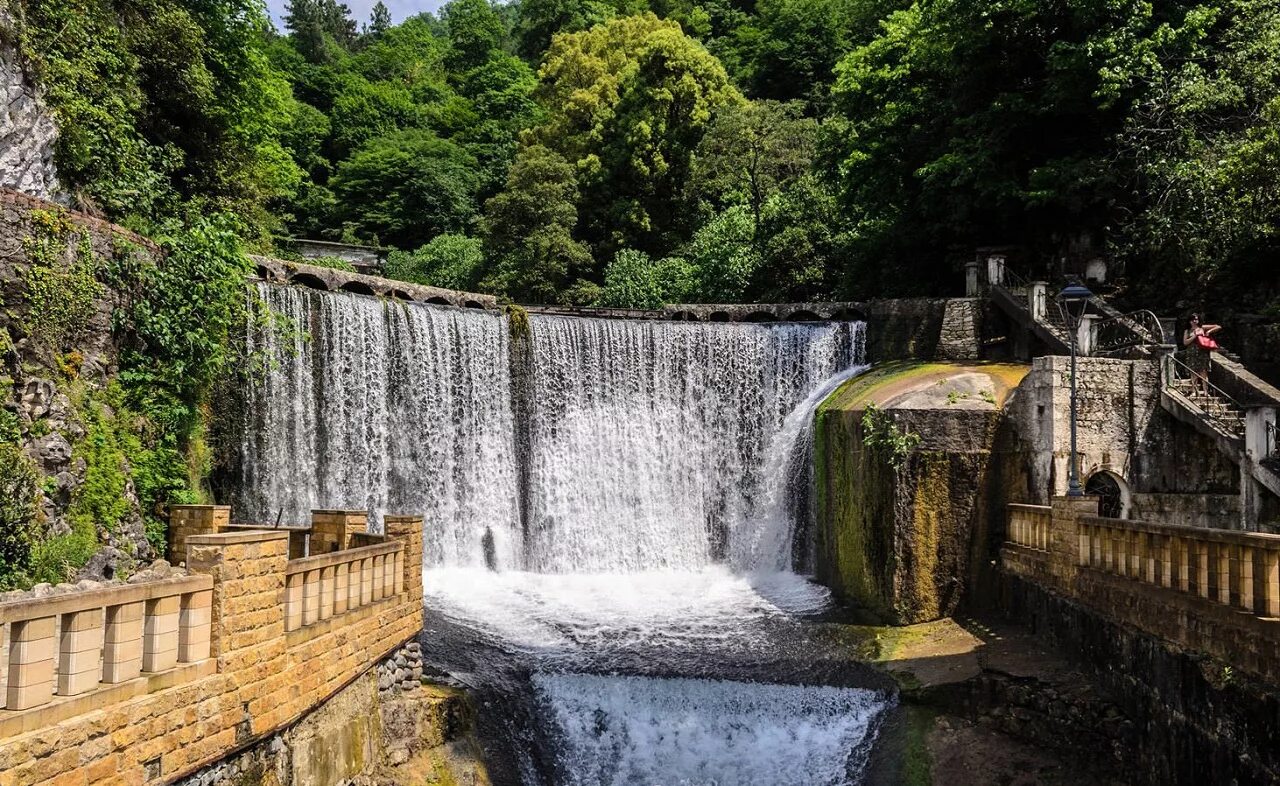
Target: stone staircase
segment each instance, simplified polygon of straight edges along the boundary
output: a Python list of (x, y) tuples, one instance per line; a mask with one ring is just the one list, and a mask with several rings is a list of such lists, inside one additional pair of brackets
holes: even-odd
[(1225, 432), (1237, 439), (1243, 440), (1245, 432), (1244, 412), (1230, 398), (1212, 388), (1207, 392), (1197, 391), (1191, 379), (1175, 379), (1170, 385), (1204, 415), (1203, 416)]

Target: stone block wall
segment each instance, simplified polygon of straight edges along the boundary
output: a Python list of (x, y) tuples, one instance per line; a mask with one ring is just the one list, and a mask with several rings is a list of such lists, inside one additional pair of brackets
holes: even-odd
[(230, 526), (230, 506), (196, 505), (171, 505), (167, 535), (169, 555), (169, 562), (175, 565), (187, 562), (187, 540), (192, 536), (221, 533)]
[(348, 549), (351, 544), (351, 537), (357, 533), (367, 532), (368, 517), (365, 511), (323, 510), (312, 510), (311, 554), (321, 554)]
[[(1239, 494), (1239, 472), (1234, 463), (1198, 432), (1181, 424), (1160, 407), (1161, 372), (1158, 360), (1122, 360), (1088, 357), (1077, 359), (1077, 434), (1080, 480), (1084, 485), (1094, 473), (1107, 472), (1120, 479), (1129, 495), (1129, 517), (1136, 517), (1139, 494), (1147, 512), (1155, 506), (1171, 515), (1176, 511), (1207, 526), (1234, 526), (1239, 508), (1207, 505), (1205, 495)], [(1068, 485), (1070, 448), (1070, 358), (1058, 356), (1038, 357), (1007, 407), (1013, 434), (1028, 458), (1026, 495), (1013, 501), (1046, 504), (1052, 496), (1065, 494)]]
[[(211, 579), (209, 657), (188, 667), (142, 676), (124, 685), (134, 687), (134, 696), (114, 701), (118, 693), (103, 694), (101, 704), (72, 717), (0, 740), (0, 784), (138, 784), (179, 780), (298, 721), (420, 632), (422, 624), (421, 565), (403, 563), (402, 591), (287, 635), (285, 631), (285, 581), (288, 564), (288, 534), (283, 532), (251, 531), (192, 536), (187, 539), (187, 561), (192, 574)], [(407, 523), (400, 532), (406, 550), (421, 554), (421, 530)], [(0, 721), (13, 711), (0, 710)]]

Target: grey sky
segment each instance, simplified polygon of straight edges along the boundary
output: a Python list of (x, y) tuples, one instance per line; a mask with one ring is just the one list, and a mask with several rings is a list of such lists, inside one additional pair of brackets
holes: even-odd
[[(383, 0), (390, 11), (393, 22), (398, 23), (409, 17), (425, 11), (436, 11), (444, 4), (445, 0)], [(359, 25), (367, 24), (373, 6), (377, 0), (345, 0), (354, 18)], [(277, 28), (283, 30), (282, 20), (285, 12), (286, 0), (267, 0), (268, 9)]]

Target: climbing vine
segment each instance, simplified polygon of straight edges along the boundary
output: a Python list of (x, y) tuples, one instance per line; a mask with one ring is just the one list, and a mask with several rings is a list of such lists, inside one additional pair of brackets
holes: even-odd
[(79, 336), (94, 312), (95, 302), (102, 294), (102, 286), (97, 278), (98, 268), (89, 235), (81, 232), (77, 240), (76, 228), (63, 211), (33, 211), (31, 215), (32, 234), (25, 239), (25, 249), (29, 264), (24, 273), (29, 305), (28, 318), (24, 327), (27, 333), (40, 339), (54, 352), (63, 350)]
[(862, 419), (863, 444), (870, 450), (884, 451), (888, 463), (896, 470), (901, 469), (910, 454), (920, 443), (922, 438), (919, 434), (898, 427), (890, 415), (869, 402), (864, 409)]

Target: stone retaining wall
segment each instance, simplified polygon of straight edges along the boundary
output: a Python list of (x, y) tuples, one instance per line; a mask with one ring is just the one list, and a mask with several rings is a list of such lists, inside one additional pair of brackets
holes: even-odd
[[(400, 518), (388, 535), (402, 544), (403, 576), (396, 582), (403, 590), (314, 623), (315, 630), (286, 631), (286, 576), (289, 568), (287, 532), (252, 531), (190, 536), (185, 543), (190, 574), (211, 578), (209, 658), (186, 665), (179, 679), (163, 679), (165, 673), (140, 675), (132, 698), (111, 700), (116, 694), (103, 694), (103, 702), (73, 717), (23, 723), (31, 731), (0, 739), (0, 784), (132, 784), (173, 782), (267, 738), (300, 720), (422, 630), (421, 553), (421, 518)], [(45, 713), (46, 707), (23, 711), (0, 710), (0, 722), (23, 713)]]

